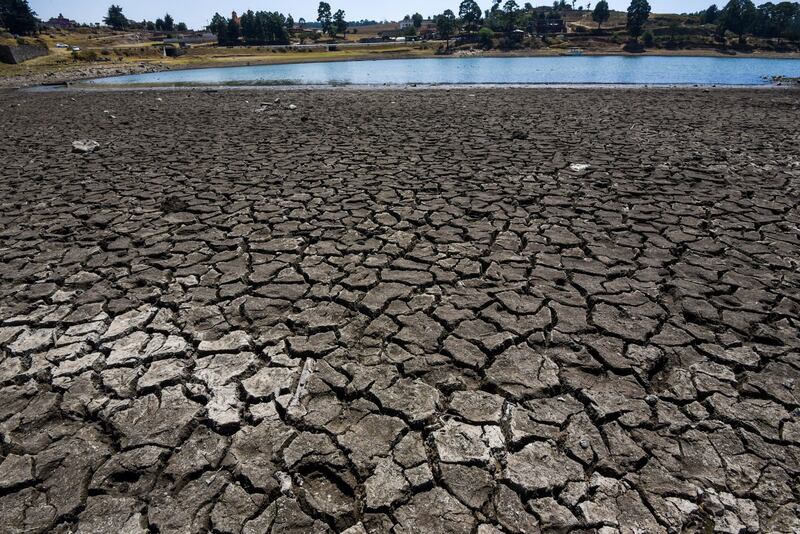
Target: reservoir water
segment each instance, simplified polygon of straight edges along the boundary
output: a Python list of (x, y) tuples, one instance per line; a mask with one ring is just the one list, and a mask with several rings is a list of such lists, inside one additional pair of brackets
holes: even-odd
[(770, 76), (800, 77), (800, 59), (783, 59), (668, 56), (561, 56), (557, 57), (477, 57), (408, 59), (329, 62), (192, 69), (102, 78), (85, 82), (92, 85), (244, 85), (257, 84), (280, 85), (391, 85), (422, 84), (573, 84), (760, 85), (768, 84)]

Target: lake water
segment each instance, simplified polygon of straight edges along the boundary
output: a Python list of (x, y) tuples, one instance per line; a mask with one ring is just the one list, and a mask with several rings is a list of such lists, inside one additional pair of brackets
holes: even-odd
[(800, 78), (800, 59), (728, 58), (718, 57), (608, 56), (563, 56), (559, 57), (523, 57), (437, 58), (357, 61), (209, 68), (141, 74), (97, 79), (87, 82), (94, 85), (169, 84), (225, 84), (229, 85), (266, 84), (304, 84), (379, 85), (432, 84), (645, 84), (762, 85), (771, 83), (763, 78), (778, 75)]

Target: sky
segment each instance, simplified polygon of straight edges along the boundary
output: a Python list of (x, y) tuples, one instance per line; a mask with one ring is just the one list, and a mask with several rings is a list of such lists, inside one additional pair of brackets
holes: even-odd
[[(292, 15), (297, 20), (302, 17), (309, 21), (315, 20), (319, 0), (180, 0), (169, 2), (157, 0), (29, 0), (30, 5), (40, 18), (46, 20), (61, 13), (66, 17), (81, 22), (95, 23), (101, 21), (111, 3), (119, 4), (128, 18), (134, 20), (154, 20), (163, 16), (166, 8), (177, 22), (186, 22), (190, 28), (203, 28), (216, 11), (229, 16), (233, 9), (240, 13), (249, 9), (276, 11)], [(401, 1), (349, 0), (328, 0), (333, 10), (344, 9), (348, 20), (401, 20), (404, 15), (419, 12), (427, 17), (451, 8), (456, 13), (461, 0), (405, 0)], [(708, 7), (715, 0), (650, 0), (653, 13), (695, 12)], [(608, 0), (611, 9), (624, 10), (629, 4), (629, 0)], [(491, 0), (477, 0), (484, 10), (491, 5)], [(578, 0), (577, 5), (586, 5), (590, 0)], [(532, 1), (533, 5), (548, 5), (543, 1)], [(523, 5), (525, 1), (517, 0), (518, 4)]]

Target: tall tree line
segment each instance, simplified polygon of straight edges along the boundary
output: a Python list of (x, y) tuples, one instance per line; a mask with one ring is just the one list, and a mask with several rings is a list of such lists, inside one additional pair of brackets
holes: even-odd
[(238, 44), (242, 40), (247, 44), (289, 44), (289, 31), (295, 22), (290, 14), (288, 17), (279, 12), (257, 11), (248, 10), (239, 17), (234, 12), (230, 18), (224, 17), (218, 13), (214, 14), (208, 29), (217, 36), (219, 44), (226, 45)]
[[(717, 33), (721, 38), (727, 32), (735, 33), (743, 42), (745, 35), (751, 34), (759, 37), (800, 40), (800, 2), (783, 1), (778, 3), (766, 2), (756, 7), (752, 0), (730, 0), (723, 8), (713, 5), (699, 14), (700, 23), (717, 25)], [(462, 30), (469, 35), (485, 27), (494, 32), (509, 32), (519, 28), (531, 28), (536, 11), (539, 18), (560, 17), (571, 7), (563, 0), (556, 0), (551, 8), (535, 8), (528, 2), (521, 9), (515, 0), (493, 0), (490, 8), (483, 12), (474, 0), (461, 0), (457, 18), (450, 9), (433, 18), (441, 37), (448, 38)], [(651, 14), (651, 7), (648, 0), (631, 0), (627, 13), (626, 27), (632, 38), (636, 39), (644, 33), (644, 28)], [(591, 18), (599, 27), (610, 19), (610, 9), (607, 0), (600, 0), (595, 5)]]
[(177, 31), (187, 31), (188, 29), (186, 24), (182, 22), (175, 23), (174, 18), (167, 12), (163, 18), (158, 18), (155, 22), (145, 20), (138, 22), (129, 19), (124, 15), (122, 7), (113, 4), (108, 8), (106, 16), (103, 19), (103, 23), (115, 30), (138, 29), (155, 30), (168, 32)]

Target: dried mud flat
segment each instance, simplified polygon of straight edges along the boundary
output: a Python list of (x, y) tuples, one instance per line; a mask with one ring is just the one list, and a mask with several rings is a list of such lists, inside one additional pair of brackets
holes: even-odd
[[(0, 433), (0, 523), (4, 532), (478, 532), (797, 532), (800, 528), (800, 211), (800, 93), (791, 91), (609, 90), (462, 90), (444, 91), (5, 93), (0, 101)], [(87, 138), (101, 143), (92, 154), (71, 153), (72, 140)]]

